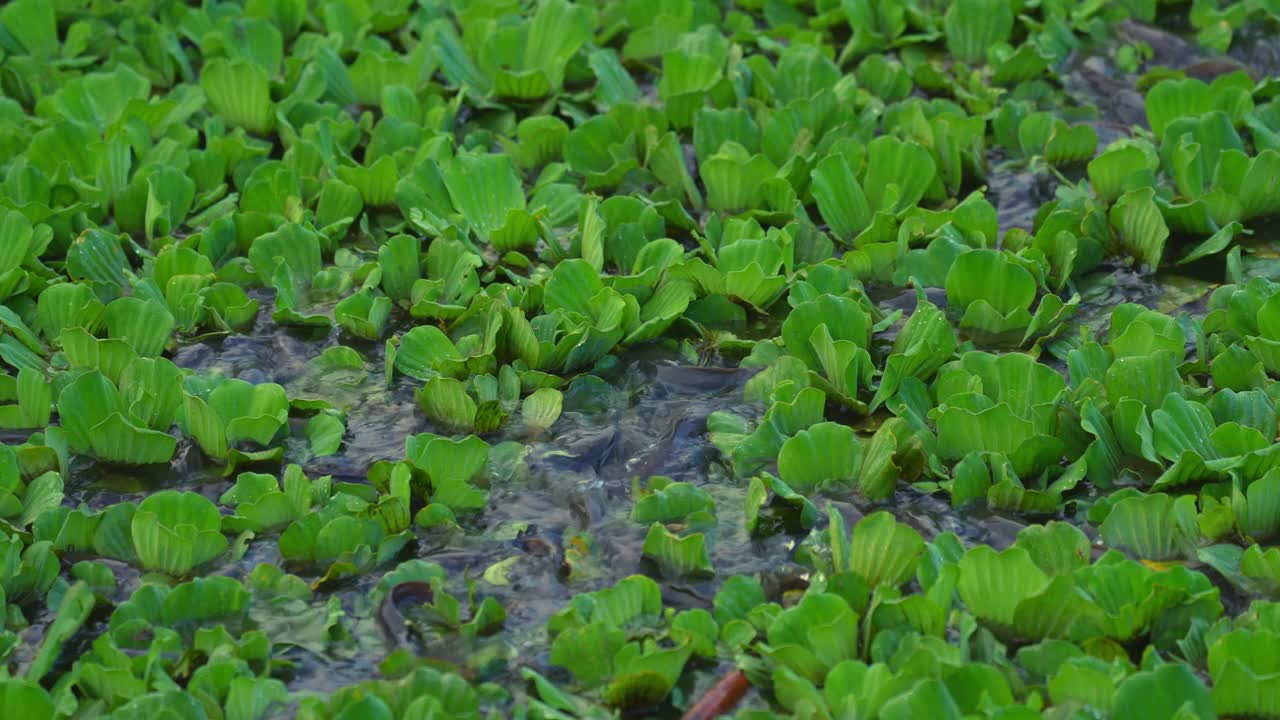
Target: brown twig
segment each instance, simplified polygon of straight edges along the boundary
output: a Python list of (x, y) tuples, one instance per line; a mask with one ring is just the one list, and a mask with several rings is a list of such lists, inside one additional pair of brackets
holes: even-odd
[(709, 690), (682, 716), (682, 720), (712, 720), (732, 711), (750, 687), (750, 682), (740, 669), (736, 669), (722, 678)]

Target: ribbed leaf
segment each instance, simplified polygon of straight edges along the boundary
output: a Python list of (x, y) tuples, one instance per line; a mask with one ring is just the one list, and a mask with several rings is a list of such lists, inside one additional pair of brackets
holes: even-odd
[(643, 555), (655, 561), (664, 574), (672, 578), (714, 575), (711, 562), (705, 546), (705, 537), (703, 533), (694, 533), (682, 538), (672, 533), (659, 523), (654, 523), (650, 527), (643, 544), (642, 551)]
[(1158, 268), (1163, 255), (1165, 242), (1171, 233), (1154, 201), (1154, 189), (1148, 187), (1127, 192), (1118, 199), (1109, 214), (1110, 223), (1118, 231), (1122, 248), (1140, 262), (1153, 270)]
[(1011, 5), (1004, 0), (958, 0), (949, 5), (944, 20), (944, 27), (947, 49), (958, 60), (970, 63), (980, 63), (985, 61), (988, 49), (997, 44), (1008, 41), (1013, 26), (1013, 14)]
[(790, 437), (783, 444), (778, 457), (778, 472), (782, 479), (800, 492), (811, 492), (829, 485), (852, 485), (856, 479), (861, 465), (862, 449), (852, 428), (836, 423), (827, 422), (817, 424)]
[(118, 299), (107, 305), (104, 315), (109, 337), (127, 342), (140, 357), (157, 358), (165, 349), (176, 323), (174, 317), (163, 303), (145, 300), (136, 296)]
[(144, 568), (180, 576), (220, 555), (227, 548), (227, 539), (221, 533), (221, 515), (213, 503), (197, 493), (166, 490), (151, 495), (140, 505), (131, 522), (131, 536), (140, 561)]
[(821, 215), (837, 238), (850, 242), (871, 223), (871, 208), (861, 186), (843, 154), (831, 154), (817, 164), (811, 172), (812, 191)]
[(1172, 498), (1162, 493), (1127, 498), (1116, 503), (1099, 529), (1100, 534), (1109, 546), (1130, 552), (1143, 559), (1161, 561), (1178, 557), (1177, 529), (1173, 511), (1174, 504)]
[(560, 416), (562, 407), (563, 395), (560, 391), (550, 388), (540, 388), (525, 398), (522, 404), (521, 415), (526, 425), (541, 430), (549, 429)]
[(847, 566), (836, 564), (837, 571), (849, 570), (858, 574), (872, 587), (883, 584), (895, 587), (902, 585), (914, 574), (919, 557), (924, 549), (924, 542), (918, 533), (909, 527), (896, 521), (891, 514), (881, 511), (865, 516), (854, 528), (851, 538), (847, 541), (837, 534), (843, 532), (842, 527), (832, 526), (830, 542), (833, 548), (843, 544), (841, 555), (847, 558)]
[(902, 140), (885, 134), (870, 142), (867, 147), (867, 172), (863, 182), (871, 209), (878, 212), (897, 213), (915, 205), (924, 195), (934, 181), (936, 170), (936, 164), (930, 151), (916, 142)]
[(516, 175), (509, 156), (486, 154), (482, 155), (461, 155), (445, 163), (441, 169), (452, 203), (477, 233), (486, 236), (506, 224), (508, 211), (514, 209), (525, 209), (525, 200), (520, 181)]
[(1016, 546), (999, 553), (987, 545), (970, 549), (960, 561), (960, 573), (957, 588), (961, 598), (972, 613), (981, 618), (991, 620), (1007, 626), (1013, 624), (1018, 603), (1037, 594), (1048, 586), (1050, 580), (1040, 569), (1025, 550)]
[(273, 129), (275, 120), (271, 99), (268, 74), (259, 66), (247, 61), (216, 58), (204, 64), (200, 77), (200, 86), (208, 97), (213, 110), (233, 124), (257, 135), (265, 135)]
[(418, 402), (427, 416), (432, 422), (449, 429), (462, 430), (469, 430), (475, 426), (477, 406), (474, 400), (469, 396), (463, 383), (452, 378), (433, 377), (416, 394)]

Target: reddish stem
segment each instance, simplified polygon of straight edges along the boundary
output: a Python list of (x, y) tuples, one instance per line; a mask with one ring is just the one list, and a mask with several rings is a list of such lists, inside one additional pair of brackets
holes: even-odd
[(722, 678), (693, 706), (682, 716), (682, 720), (712, 720), (732, 711), (749, 688), (750, 684), (746, 676), (741, 670), (736, 669)]

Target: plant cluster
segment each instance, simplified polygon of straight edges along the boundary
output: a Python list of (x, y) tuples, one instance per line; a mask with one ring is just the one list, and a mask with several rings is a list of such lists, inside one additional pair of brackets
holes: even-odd
[[(0, 10), (0, 708), (22, 718), (210, 719), (609, 718), (625, 711), (675, 717), (727, 671), (756, 688), (736, 718), (1280, 718), (1280, 270), (1271, 233), (1280, 210), (1280, 94), (1264, 70), (1228, 64), (1280, 20), (1276, 3), (1023, 0), (335, 0), (12, 0)], [(519, 499), (566, 460), (603, 468), (556, 432), (635, 401), (628, 359), (654, 351), (687, 367), (735, 367), (749, 376), (731, 408), (715, 409), (695, 434), (715, 453), (712, 472), (593, 478), (627, 501), (533, 546)], [(301, 337), (318, 350), (301, 368), (236, 372), (193, 360), (195, 349)], [(415, 421), (396, 457), (352, 461), (358, 406), (404, 397)], [(901, 522), (907, 503), (934, 501), (967, 528), (1000, 517), (1021, 528), (1000, 546)], [(1109, 57), (1121, 88), (1096, 108), (1079, 98), (1081, 58)], [(520, 607), (521, 576), (550, 556), (558, 592), (554, 613)], [(734, 568), (766, 546), (783, 547), (800, 583)], [(1017, 219), (993, 189), (1029, 178), (1054, 190)], [(94, 481), (111, 472), (140, 480), (125, 494)], [(1184, 54), (1198, 52), (1225, 66), (1209, 77)], [(1176, 15), (1192, 42), (1161, 30)], [(1194, 291), (1160, 289), (1172, 272)]]

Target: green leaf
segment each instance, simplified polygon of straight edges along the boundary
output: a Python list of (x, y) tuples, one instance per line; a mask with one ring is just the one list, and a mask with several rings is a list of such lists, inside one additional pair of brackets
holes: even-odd
[[(561, 86), (566, 65), (580, 47), (590, 36), (589, 14), (586, 9), (563, 0), (550, 0), (540, 3), (529, 24), (528, 34), (524, 46), (523, 58), (525, 70), (538, 70), (543, 74), (548, 90), (555, 90)], [(505, 84), (503, 71), (499, 71), (496, 84), (497, 94), (502, 95)], [(526, 93), (516, 97), (529, 97)]]
[(339, 179), (358, 190), (365, 205), (380, 208), (395, 204), (397, 184), (400, 178), (395, 160), (391, 155), (384, 155), (375, 159), (370, 158), (366, 165), (356, 166), (342, 165), (337, 168), (337, 175)]
[(1089, 538), (1080, 530), (1074, 526), (1060, 521), (1052, 521), (1044, 525), (1031, 525), (1018, 532), (1016, 543), (1019, 547), (1025, 548), (1039, 568), (1049, 575), (1064, 575), (1088, 564), (1090, 543)]
[(675, 132), (667, 132), (654, 144), (651, 139), (656, 133), (649, 134), (648, 168), (666, 186), (683, 192), (690, 205), (695, 209), (702, 209), (703, 199), (691, 175), (685, 160), (684, 151), (678, 136)]
[(872, 211), (898, 213), (915, 205), (924, 195), (934, 181), (936, 166), (933, 156), (926, 148), (915, 142), (901, 140), (893, 136), (883, 135), (871, 141), (867, 147), (867, 172), (863, 183)]
[(244, 472), (238, 475), (235, 485), (221, 496), (219, 503), (234, 506), (237, 514), (223, 518), (223, 528), (230, 532), (241, 532), (247, 530), (258, 532), (280, 528), (299, 518), (312, 507), (312, 486), (297, 466), (291, 465), (286, 471), (283, 492), (274, 475)]
[(431, 421), (449, 429), (464, 431), (474, 428), (477, 417), (477, 404), (469, 395), (464, 384), (456, 379), (437, 376), (431, 379), (419, 390), (415, 394), (420, 406)]
[(910, 94), (913, 87), (910, 73), (901, 63), (879, 54), (874, 54), (862, 59), (857, 68), (855, 74), (859, 84), (881, 99), (890, 102), (904, 99)]
[(611, 115), (597, 115), (587, 120), (573, 129), (566, 138), (564, 146), (564, 159), (573, 171), (583, 176), (585, 180), (584, 190), (616, 187), (628, 173), (639, 167), (635, 138)]
[(155, 170), (146, 176), (146, 199), (143, 222), (144, 235), (149, 240), (155, 237), (174, 234), (186, 219), (195, 197), (196, 187), (194, 182), (185, 174), (174, 168), (164, 167)]
[(1253, 541), (1263, 541), (1273, 538), (1280, 530), (1280, 469), (1272, 469), (1260, 478), (1252, 482), (1241, 492), (1237, 489), (1233, 494), (1232, 506), (1238, 529), (1242, 536)]
[(359, 338), (370, 341), (377, 341), (381, 336), (391, 312), (391, 300), (384, 296), (375, 296), (368, 292), (357, 292), (340, 301), (334, 308), (334, 318), (344, 330)]
[(506, 224), (509, 211), (525, 209), (525, 198), (519, 179), (516, 175), (509, 155), (461, 155), (445, 163), (441, 170), (451, 201), (473, 229), (482, 236), (487, 236)]
[(867, 313), (857, 301), (851, 298), (824, 295), (814, 300), (804, 302), (796, 306), (787, 317), (782, 326), (782, 336), (788, 352), (803, 361), (808, 368), (817, 371), (823, 370), (823, 366), (811, 342), (814, 332), (820, 325), (825, 326), (829, 337), (835, 341), (846, 340), (861, 348), (868, 347), (871, 321)]
[(105, 461), (129, 464), (148, 464), (169, 462), (176, 449), (176, 439), (167, 433), (141, 427), (125, 416), (126, 408), (114, 384), (102, 374), (95, 370), (81, 375), (61, 391), (57, 404), (59, 416), (68, 434), (72, 448), (78, 452), (90, 452)]
[(128, 286), (131, 269), (121, 243), (121, 236), (114, 236), (100, 229), (89, 229), (82, 233), (67, 251), (66, 258), (68, 274), (74, 279), (86, 279), (108, 288), (113, 288), (116, 296)]
[(486, 495), (470, 484), (487, 464), (489, 456), (489, 445), (474, 435), (455, 441), (443, 437), (426, 434), (409, 439), (406, 455), (416, 466), (426, 471), (434, 488), (433, 501), (440, 502), (459, 509), (471, 509), (484, 507)]
[(76, 582), (63, 593), (61, 602), (52, 623), (48, 627), (36, 655), (27, 668), (25, 675), (28, 679), (38, 681), (48, 674), (58, 659), (64, 644), (84, 625), (96, 603), (95, 594), (86, 583)]
[(119, 298), (106, 306), (104, 317), (109, 337), (127, 342), (140, 357), (158, 357), (168, 343), (175, 324), (174, 317), (163, 303), (145, 300), (135, 296)]
[(215, 112), (224, 117), (233, 125), (258, 135), (265, 135), (273, 129), (275, 118), (270, 92), (268, 75), (260, 66), (241, 60), (215, 58), (204, 65), (200, 75), (200, 84)]
[(893, 494), (900, 479), (904, 479), (910, 474), (902, 468), (911, 462), (923, 459), (923, 443), (911, 428), (908, 422), (900, 418), (889, 418), (876, 431), (867, 447), (859, 474), (858, 489), (866, 497), (873, 500), (887, 499)]
[(46, 376), (40, 371), (30, 368), (21, 368), (17, 374), (16, 385), (17, 405), (0, 406), (0, 428), (9, 429), (27, 429), (42, 428), (49, 424), (52, 411), (52, 388)]
[(558, 390), (551, 388), (539, 388), (523, 400), (521, 411), (521, 416), (527, 425), (538, 430), (544, 431), (552, 427), (561, 414), (563, 399), (563, 394)]
[(978, 249), (963, 254), (956, 258), (946, 277), (946, 289), (948, 304), (955, 307), (970, 308), (980, 302), (988, 305), (1002, 316), (1008, 316), (1018, 310), (1029, 308), (1035, 297), (1036, 289), (1035, 280), (1025, 268), (1009, 260), (1007, 255), (999, 251), (984, 249)]
[(988, 619), (1007, 626), (1012, 625), (1019, 602), (1041, 592), (1049, 584), (1049, 579), (1034, 562), (1027, 550), (1014, 546), (999, 553), (987, 546), (980, 546), (967, 551), (960, 562), (960, 571), (957, 588), (961, 598), (971, 612), (980, 618)]
[[(1255, 543), (1241, 553), (1237, 545), (1223, 545), (1237, 556), (1237, 569), (1245, 584), (1252, 583), (1259, 589), (1273, 596), (1280, 594), (1280, 548), (1269, 548), (1265, 550)], [(1227, 574), (1215, 564), (1215, 569)]]
[(17, 40), (28, 55), (41, 59), (51, 59), (58, 49), (57, 14), (54, 6), (34, 0), (17, 0), (8, 4), (0, 13), (0, 22), (11, 37)]
[(911, 690), (888, 701), (881, 710), (881, 716), (887, 720), (906, 720), (917, 717), (927, 717), (951, 720), (961, 720), (964, 716), (946, 686), (940, 680), (928, 679), (917, 683)]
[(597, 97), (605, 108), (623, 103), (633, 103), (640, 100), (640, 92), (634, 80), (627, 72), (619, 60), (616, 52), (609, 48), (605, 48), (592, 52), (588, 57), (588, 62), (597, 80), (596, 91)]
[(363, 197), (358, 189), (336, 178), (329, 178), (323, 184), (316, 205), (316, 224), (322, 233), (331, 238), (344, 236), (347, 230), (363, 210)]
[(314, 232), (303, 226), (295, 224), (287, 224), (274, 231), (257, 237), (249, 248), (248, 257), (255, 270), (264, 281), (274, 275), (279, 264), (287, 267), (296, 284), (310, 284), (322, 267), (321, 250), (319, 238)]
[(600, 623), (594, 623), (576, 628), (571, 628), (557, 635), (551, 645), (550, 660), (552, 664), (568, 669), (579, 683), (588, 688), (600, 686), (612, 675), (614, 658), (625, 642), (625, 634), (617, 628)]
[(1178, 527), (1174, 513), (1174, 500), (1164, 493), (1124, 498), (1114, 506), (1099, 529), (1101, 536), (1109, 546), (1131, 552), (1143, 559), (1162, 561), (1176, 558), (1181, 555)]
[(905, 378), (928, 379), (951, 357), (958, 345), (955, 332), (942, 311), (926, 300), (918, 298), (916, 308), (895, 339), (891, 353), (886, 360), (880, 384), (870, 405), (873, 410), (893, 396)]
[(37, 305), (37, 317), (34, 327), (46, 338), (52, 340), (59, 338), (64, 330), (74, 327), (84, 328), (91, 333), (96, 331), (101, 321), (104, 306), (93, 293), (92, 289), (86, 285), (75, 283), (62, 283), (50, 286), (40, 293)]
[(761, 207), (764, 202), (764, 189), (768, 181), (776, 175), (777, 169), (769, 159), (759, 154), (751, 154), (739, 144), (726, 141), (719, 150), (700, 165), (699, 172), (707, 191), (707, 207), (713, 210), (732, 213), (743, 212)]
[(794, 606), (780, 613), (767, 629), (768, 645), (762, 649), (772, 661), (789, 669), (811, 681), (820, 680), (826, 669), (857, 656), (857, 635), (853, 633), (840, 633), (835, 629), (841, 627), (855, 627), (858, 618), (842, 596), (828, 592), (809, 592)]
[(657, 477), (650, 480), (650, 492), (637, 499), (631, 513), (631, 519), (635, 522), (644, 524), (685, 522), (690, 516), (696, 513), (715, 514), (715, 502), (704, 490), (685, 482), (667, 482), (660, 484)]
[(1195, 452), (1202, 460), (1216, 459), (1221, 456), (1212, 439), (1216, 424), (1209, 409), (1202, 404), (1188, 400), (1180, 394), (1171, 393), (1165, 398), (1161, 407), (1152, 413), (1155, 447), (1158, 454), (1167, 460), (1176, 461), (1187, 451)]
[(655, 523), (650, 526), (642, 547), (642, 553), (655, 562), (665, 575), (672, 577), (708, 576), (714, 574), (710, 558), (705, 547), (705, 538), (703, 533), (693, 533), (683, 538), (676, 536), (659, 523)]
[(1202, 116), (1216, 109), (1225, 109), (1226, 104), (1232, 102), (1229, 92), (1223, 92), (1224, 87), (1215, 82), (1213, 88), (1201, 80), (1195, 78), (1175, 79), (1170, 78), (1161, 81), (1146, 92), (1144, 105), (1148, 123), (1157, 138), (1162, 138), (1167, 127), (1178, 118)]
[(1154, 190), (1148, 187), (1124, 193), (1110, 210), (1109, 217), (1110, 223), (1118, 232), (1122, 248), (1140, 262), (1153, 270), (1158, 268), (1163, 255), (1165, 242), (1171, 232), (1154, 201)]
[(1208, 654), (1208, 669), (1213, 682), (1212, 696), (1214, 708), (1223, 716), (1240, 715), (1270, 716), (1280, 713), (1280, 695), (1276, 694), (1278, 673), (1280, 673), (1280, 656), (1277, 652), (1277, 642), (1280, 638), (1277, 633), (1266, 630), (1237, 629), (1227, 633), (1210, 646)]
[(409, 235), (397, 235), (388, 239), (379, 250), (379, 266), (382, 272), (381, 287), (388, 297), (398, 304), (405, 304), (410, 298), (413, 285), (421, 276), (419, 261), (419, 252), (421, 241)]
[(227, 379), (220, 382), (208, 396), (208, 406), (222, 422), (227, 444), (233, 445), (239, 442), (248, 440), (265, 447), (270, 445), (277, 434), (287, 424), (289, 403), (283, 387), (273, 383), (265, 383), (254, 385), (240, 379)]
[(784, 442), (778, 455), (778, 473), (784, 481), (801, 492), (811, 492), (828, 486), (851, 485), (856, 480), (862, 457), (862, 449), (852, 428), (838, 423), (826, 422), (814, 425), (793, 435)]
[(221, 534), (221, 517), (216, 505), (197, 493), (166, 490), (149, 496), (141, 504), (132, 519), (131, 536), (139, 560), (145, 569), (181, 576), (221, 555), (227, 548), (227, 539)]
[(658, 86), (658, 96), (666, 104), (666, 113), (671, 122), (678, 127), (689, 127), (698, 108), (704, 104), (707, 94), (721, 79), (723, 61), (707, 54), (689, 52), (683, 49), (669, 51), (663, 54), (662, 71)]
[[(1147, 413), (1146, 408), (1158, 407), (1168, 394), (1179, 391), (1183, 383), (1177, 372), (1177, 358), (1170, 352), (1155, 352), (1156, 348), (1152, 348), (1154, 354), (1119, 358), (1107, 368), (1104, 382), (1108, 396), (1120, 412), (1128, 414), (1129, 410), (1120, 407), (1125, 398), (1136, 402), (1138, 412)], [(1145, 414), (1142, 421), (1149, 422)], [(1122, 427), (1117, 427), (1118, 432), (1122, 431)]]
[(1158, 715), (1162, 717), (1210, 720), (1217, 717), (1213, 701), (1207, 688), (1187, 665), (1180, 663), (1168, 663), (1151, 670), (1135, 673), (1119, 685), (1112, 700), (1112, 717), (1116, 720), (1137, 720)]
[(703, 108), (696, 113), (694, 122), (693, 137), (695, 156), (700, 166), (720, 150), (726, 142), (733, 142), (753, 153), (760, 151), (760, 129), (750, 113), (740, 108), (729, 108), (725, 109)]
[(872, 587), (883, 584), (895, 587), (902, 585), (914, 574), (918, 560), (924, 549), (924, 541), (917, 532), (908, 526), (897, 522), (889, 512), (879, 511), (866, 516), (855, 526), (851, 538), (845, 540), (843, 520), (837, 521), (836, 511), (829, 506), (828, 512), (832, 520), (829, 540), (834, 568), (837, 572), (850, 571), (857, 573)]
[(231, 283), (215, 283), (200, 291), (201, 304), (216, 318), (211, 324), (231, 330), (241, 331), (258, 316), (259, 301), (249, 298), (244, 289)]
[(1013, 12), (1009, 4), (1000, 0), (959, 0), (949, 5), (944, 17), (944, 28), (947, 50), (958, 60), (969, 63), (980, 63), (986, 60), (988, 49), (995, 45), (1009, 40), (1013, 24)]
[(872, 210), (861, 186), (843, 154), (831, 154), (817, 164), (811, 172), (812, 191), (822, 217), (837, 237), (849, 243), (871, 223)]
[(305, 431), (313, 455), (318, 456), (332, 455), (337, 453), (341, 445), (346, 428), (341, 418), (329, 413), (322, 413), (313, 417), (307, 424)]
[[(0, 682), (0, 703), (14, 713), (20, 713), (21, 717), (33, 720), (53, 720), (56, 716), (54, 703), (47, 691), (36, 683), (20, 679), (7, 679)], [(29, 2), (22, 4), (33, 5), (38, 4)]]
[(1011, 455), (1035, 435), (1034, 423), (1019, 416), (1007, 405), (1002, 403), (977, 412), (965, 408), (949, 406), (942, 410), (937, 419), (939, 454), (948, 459), (958, 459), (975, 450), (988, 451)]
[(1179, 265), (1189, 263), (1218, 253), (1228, 249), (1231, 243), (1243, 230), (1243, 226), (1237, 222), (1231, 222), (1215, 232), (1208, 238), (1190, 249), (1183, 257), (1178, 260)]
[(1131, 178), (1139, 175), (1144, 170), (1152, 170), (1154, 162), (1149, 160), (1149, 156), (1141, 147), (1134, 145), (1109, 148), (1087, 164), (1087, 173), (1094, 192), (1105, 203), (1111, 204), (1124, 193)]
[(420, 380), (429, 380), (438, 374), (443, 374), (455, 377), (465, 376), (466, 369), (463, 357), (451, 340), (437, 327), (422, 325), (412, 329), (401, 338), (394, 360), (394, 368), (400, 372)]

